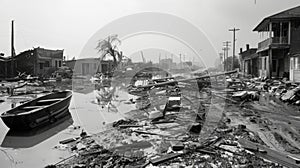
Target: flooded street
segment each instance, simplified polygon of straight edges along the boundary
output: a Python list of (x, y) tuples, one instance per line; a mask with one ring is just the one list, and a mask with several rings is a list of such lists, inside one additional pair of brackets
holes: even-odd
[(238, 168), (300, 168), (300, 8), (299, 1), (293, 0), (285, 1), (259, 0), (243, 1), (232, 0), (226, 1), (185, 1), (181, 0), (151, 1), (81, 1), (72, 2), (66, 1), (5, 1), (1, 3), (0, 33), (0, 168), (207, 168), (231, 167)]
[[(98, 133), (102, 130), (104, 125), (120, 119), (124, 117), (125, 113), (135, 108), (135, 106), (133, 105), (121, 103), (131, 98), (132, 96), (123, 91), (116, 88), (115, 96), (112, 100), (110, 105), (98, 105), (96, 102), (95, 93), (93, 92), (86, 94), (73, 92), (71, 103), (69, 108), (70, 114), (54, 123), (41, 129), (31, 131), (26, 133), (10, 132), (1, 119), (0, 124), (0, 134), (1, 150), (0, 159), (1, 167), (14, 167), (18, 168), (27, 167), (43, 167), (50, 163), (56, 163), (64, 158), (70, 156), (70, 152), (66, 149), (59, 147), (59, 141), (77, 136), (81, 133), (82, 129), (90, 134)], [(26, 96), (20, 96), (12, 98), (2, 97), (6, 101), (0, 104), (1, 112), (11, 109), (13, 103), (17, 105), (19, 104), (16, 102), (21, 102), (30, 97)]]

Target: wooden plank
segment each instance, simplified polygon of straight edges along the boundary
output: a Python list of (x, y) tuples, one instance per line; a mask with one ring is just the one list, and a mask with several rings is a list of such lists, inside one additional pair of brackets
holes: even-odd
[(73, 138), (69, 138), (58, 142), (61, 144), (67, 144), (78, 140), (80, 137), (77, 137)]
[(157, 165), (164, 162), (175, 158), (185, 154), (185, 152), (183, 153), (172, 153), (162, 156), (162, 157), (150, 160), (150, 161), (153, 165)]

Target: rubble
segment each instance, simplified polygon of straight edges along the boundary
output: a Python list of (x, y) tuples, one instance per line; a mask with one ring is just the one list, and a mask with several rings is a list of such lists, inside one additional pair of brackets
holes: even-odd
[[(158, 87), (152, 88), (155, 84), (150, 83), (152, 90), (147, 87), (135, 88), (131, 93), (151, 101), (151, 106), (143, 108), (143, 117), (121, 119), (107, 126), (106, 131), (92, 136), (82, 137), (77, 137), (62, 141), (72, 152), (75, 156), (53, 165), (58, 168), (63, 167), (142, 167), (150, 168), (155, 167), (280, 167), (300, 167), (300, 149), (299, 118), (299, 109), (296, 102), (300, 100), (300, 89), (291, 84), (278, 81), (262, 81), (255, 79), (230, 78), (229, 83), (223, 91), (204, 86), (200, 91), (204, 93), (202, 98), (193, 98), (188, 90), (191, 86), (188, 82), (182, 85), (186, 86), (185, 90), (175, 85), (169, 86), (170, 81), (162, 80), (156, 80)], [(212, 133), (205, 137), (199, 136), (204, 130), (207, 109), (210, 104), (206, 105), (214, 95), (216, 99), (225, 100), (225, 106), (221, 119)], [(150, 98), (154, 95), (167, 97), (164, 101), (165, 105), (161, 108), (162, 102)], [(193, 102), (200, 102), (199, 106), (195, 107)], [(218, 107), (218, 102), (213, 105)], [(135, 115), (138, 111), (132, 111)]]

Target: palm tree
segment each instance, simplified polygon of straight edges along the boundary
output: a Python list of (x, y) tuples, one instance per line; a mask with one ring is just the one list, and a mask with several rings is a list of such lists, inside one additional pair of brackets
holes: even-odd
[(100, 58), (100, 60), (102, 60), (108, 55), (112, 56), (114, 61), (114, 66), (113, 71), (122, 60), (122, 52), (119, 51), (117, 47), (122, 42), (118, 39), (117, 35), (110, 35), (105, 39), (99, 40), (96, 48), (101, 55)]

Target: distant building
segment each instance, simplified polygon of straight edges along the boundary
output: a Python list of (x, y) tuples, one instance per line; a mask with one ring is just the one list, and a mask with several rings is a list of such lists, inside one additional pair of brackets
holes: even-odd
[(101, 62), (99, 58), (82, 58), (84, 59), (70, 60), (65, 61), (66, 66), (72, 68), (74, 75), (91, 75), (91, 76), (98, 72), (102, 72), (103, 73), (108, 72), (112, 70), (114, 65), (112, 60), (102, 60)]
[(165, 59), (161, 59), (159, 62), (159, 66), (164, 69), (176, 69), (177, 67), (176, 63), (172, 61), (174, 60), (171, 58), (167, 58)]
[(265, 18), (252, 30), (260, 33), (261, 37), (265, 38), (258, 44), (257, 53), (259, 57), (259, 77), (266, 77), (270, 78), (275, 77), (289, 77), (293, 81), (300, 81), (300, 6), (298, 6), (284, 11)]
[(17, 72), (26, 72), (26, 74), (29, 74), (39, 76), (48, 76), (58, 68), (62, 66), (63, 56), (63, 50), (53, 50), (41, 48), (38, 47), (31, 50), (24, 51), (17, 55), (14, 59), (16, 61), (14, 61)]
[(258, 59), (257, 48), (251, 48), (250, 49), (249, 44), (246, 45), (246, 49), (244, 52), (242, 48), (241, 47), (239, 55), (240, 57), (241, 72), (242, 72), (247, 75), (252, 75), (254, 77), (258, 77)]
[(159, 63), (162, 68), (165, 69), (170, 69), (173, 63), (173, 60), (171, 58), (167, 58), (165, 59), (161, 59)]
[(1, 75), (3, 71), (2, 79), (3, 78), (13, 77), (18, 75), (18, 73), (25, 73), (29, 75), (38, 76), (50, 76), (52, 72), (53, 72), (58, 68), (62, 66), (63, 56), (63, 50), (53, 50), (41, 48), (37, 47), (39, 48), (36, 48), (24, 51), (13, 57), (5, 57), (7, 58), (2, 57), (1, 62), (0, 64), (4, 64), (5, 68), (1, 68)]

